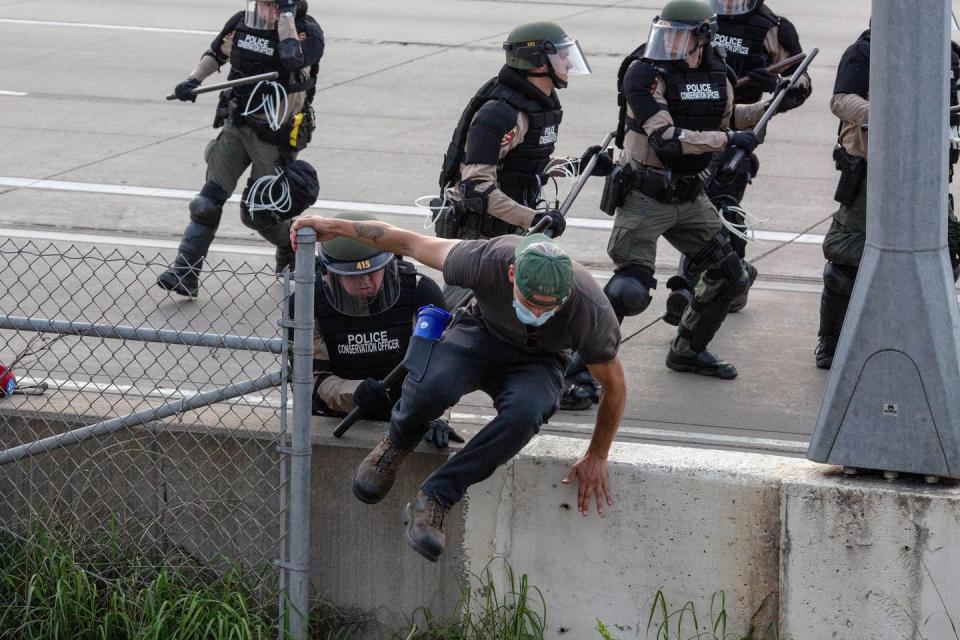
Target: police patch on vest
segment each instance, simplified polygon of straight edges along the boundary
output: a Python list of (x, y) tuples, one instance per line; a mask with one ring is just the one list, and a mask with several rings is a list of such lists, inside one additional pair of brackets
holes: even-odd
[(509, 131), (502, 137), (501, 142), (501, 146), (508, 146), (515, 138), (517, 134), (517, 127), (515, 127)]
[(372, 332), (348, 334), (346, 344), (341, 343), (337, 345), (337, 350), (340, 355), (354, 355), (374, 353), (380, 353), (388, 351), (395, 351), (400, 349), (400, 339), (390, 338), (387, 330)]
[(558, 138), (557, 125), (550, 125), (545, 127), (539, 139), (539, 143), (540, 145), (555, 143)]
[(251, 34), (247, 34), (244, 38), (235, 43), (236, 46), (242, 49), (269, 56), (274, 56), (274, 49), (270, 40), (258, 37)]
[(714, 36), (713, 45), (724, 49), (727, 53), (731, 53), (743, 55), (750, 55), (749, 47), (745, 45), (742, 38), (734, 37), (718, 33)]
[(684, 101), (715, 100), (719, 100), (721, 96), (718, 88), (708, 82), (704, 84), (687, 84), (684, 90), (680, 92), (680, 99)]

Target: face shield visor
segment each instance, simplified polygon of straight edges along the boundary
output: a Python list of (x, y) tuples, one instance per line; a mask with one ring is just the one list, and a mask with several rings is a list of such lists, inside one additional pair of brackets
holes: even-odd
[(707, 0), (707, 4), (719, 15), (740, 15), (748, 13), (756, 9), (761, 0)]
[(276, 0), (248, 0), (245, 16), (245, 24), (248, 28), (265, 31), (273, 30), (276, 26), (279, 18), (279, 9)]
[(338, 312), (355, 317), (376, 315), (391, 309), (400, 297), (400, 281), (397, 263), (393, 255), (384, 253), (358, 262), (333, 262), (322, 257), (326, 270), (323, 279), (323, 288), (328, 301)]
[(570, 76), (579, 75), (589, 75), (592, 71), (578, 42), (574, 40), (567, 39), (561, 42), (548, 45), (548, 60), (554, 71), (560, 78), (565, 79)]
[(653, 23), (644, 53), (645, 58), (658, 61), (677, 61), (684, 60), (693, 54), (705, 43), (711, 41), (713, 36), (716, 32), (716, 20), (711, 24), (706, 23), (694, 24), (657, 19)]

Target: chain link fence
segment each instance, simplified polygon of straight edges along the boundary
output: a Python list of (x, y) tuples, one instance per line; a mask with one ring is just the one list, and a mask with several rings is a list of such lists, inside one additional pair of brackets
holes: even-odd
[[(0, 241), (0, 362), (17, 374), (18, 392), (0, 401), (0, 525), (7, 533), (27, 538), (41, 531), (66, 543), (82, 565), (100, 576), (142, 570), (161, 564), (188, 571), (241, 567), (257, 597), (285, 602), (295, 573), (293, 591), (307, 593), (301, 579), (307, 574), (287, 535), (293, 528), (290, 505), (309, 491), (288, 482), (291, 466), (309, 474), (309, 432), (295, 444), (288, 426), (288, 308), (292, 275), (278, 278), (266, 261), (220, 261), (204, 266), (199, 299), (187, 300), (154, 286), (158, 275), (168, 267), (168, 257), (88, 246), (76, 247), (9, 239)], [(308, 243), (299, 251), (297, 281), (304, 281), (312, 307), (313, 243)], [(279, 606), (281, 631), (286, 606)]]

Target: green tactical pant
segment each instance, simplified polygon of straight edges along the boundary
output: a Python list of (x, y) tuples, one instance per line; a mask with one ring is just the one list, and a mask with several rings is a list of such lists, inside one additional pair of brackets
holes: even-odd
[[(834, 219), (825, 237), (822, 248), (825, 259), (835, 264), (858, 267), (863, 253), (866, 237), (867, 196), (867, 180), (864, 179), (853, 202), (849, 205), (841, 205), (834, 214)], [(948, 198), (948, 240), (951, 256), (955, 256), (960, 248), (960, 223), (954, 214), (953, 198)]]
[[(608, 253), (618, 270), (631, 265), (642, 265), (654, 273), (656, 266), (657, 239), (662, 236), (675, 248), (685, 255), (693, 256), (715, 237), (722, 227), (717, 211), (703, 191), (693, 201), (675, 204), (660, 202), (633, 189), (627, 194), (623, 205), (617, 209), (613, 231), (608, 243)], [(711, 302), (719, 293), (724, 281), (707, 271), (697, 284), (695, 295), (702, 305)], [(687, 326), (692, 322), (691, 307), (687, 308), (681, 321), (681, 327)]]
[[(249, 166), (251, 167), (248, 185), (264, 175), (273, 174), (280, 161), (280, 152), (277, 146), (260, 140), (253, 129), (247, 126), (238, 126), (228, 120), (218, 135), (207, 146), (204, 152), (204, 157), (207, 164), (206, 180), (218, 184), (228, 195), (233, 192), (240, 178)], [(256, 231), (267, 240), (275, 245), (285, 247), (289, 246), (289, 221), (278, 223), (269, 213), (259, 212), (251, 214), (242, 206), (241, 211), (241, 220), (244, 225)]]

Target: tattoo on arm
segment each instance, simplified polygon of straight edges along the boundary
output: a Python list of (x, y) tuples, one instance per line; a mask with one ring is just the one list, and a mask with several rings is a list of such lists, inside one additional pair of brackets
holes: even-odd
[(359, 238), (371, 240), (375, 241), (386, 234), (386, 230), (381, 227), (373, 225), (356, 222), (352, 224), (355, 232)]

